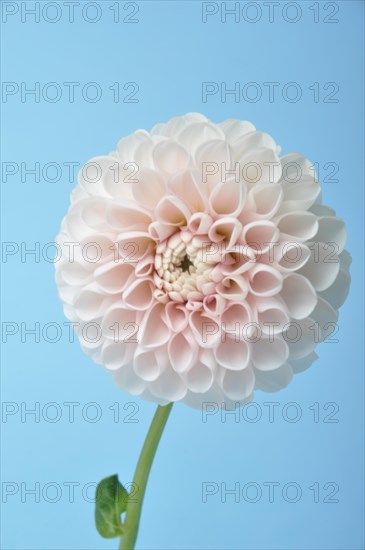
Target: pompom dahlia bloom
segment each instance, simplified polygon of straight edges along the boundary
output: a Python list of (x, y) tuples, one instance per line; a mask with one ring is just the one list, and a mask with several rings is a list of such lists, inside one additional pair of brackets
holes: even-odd
[(115, 152), (93, 159), (82, 168), (57, 240), (63, 255), (56, 265), (56, 279), (66, 315), (73, 322), (83, 348), (96, 361), (111, 371), (118, 385), (130, 392), (163, 404), (173, 401), (183, 401), (194, 407), (208, 401), (224, 403), (249, 401), (255, 386), (270, 392), (287, 385), (293, 373), (310, 365), (315, 358), (314, 347), (332, 332), (339, 307), (347, 294), (349, 257), (343, 250), (345, 242), (345, 226), (331, 209), (320, 204), (320, 188), (310, 162), (297, 153), (279, 157), (280, 149), (268, 134), (257, 131), (251, 123), (231, 119), (215, 125), (200, 114), (187, 114), (154, 127), (151, 132), (140, 130), (120, 141)]

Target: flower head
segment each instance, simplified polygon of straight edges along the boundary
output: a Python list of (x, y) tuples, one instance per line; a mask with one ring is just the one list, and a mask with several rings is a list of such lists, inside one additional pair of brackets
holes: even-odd
[(326, 338), (337, 319), (337, 310), (347, 295), (349, 256), (343, 250), (346, 236), (344, 225), (331, 209), (320, 204), (320, 189), (312, 164), (298, 153), (279, 157), (280, 149), (270, 136), (256, 130), (252, 123), (231, 119), (215, 125), (202, 115), (191, 113), (155, 126), (150, 133), (140, 130), (120, 141), (116, 152), (93, 159), (82, 168), (57, 240), (62, 250), (61, 262), (56, 263), (56, 279), (67, 317), (73, 322), (83, 348), (94, 360), (113, 372), (114, 380), (125, 390), (160, 403), (180, 400), (197, 407), (204, 401), (245, 402), (251, 398), (255, 386), (271, 392), (288, 384), (293, 373), (310, 365), (316, 357), (314, 350), (318, 342)]

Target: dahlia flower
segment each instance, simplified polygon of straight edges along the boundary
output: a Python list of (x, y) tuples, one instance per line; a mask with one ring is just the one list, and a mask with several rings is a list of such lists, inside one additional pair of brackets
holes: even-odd
[[(128, 501), (128, 494), (115, 475), (105, 479), (99, 484), (105, 495), (95, 509), (98, 532), (105, 537), (121, 536), (120, 549), (134, 548), (147, 478), (158, 443), (174, 401), (181, 401), (195, 407), (211, 401), (226, 406), (250, 401), (255, 387), (272, 392), (287, 385), (294, 373), (310, 366), (316, 357), (316, 344), (333, 334), (338, 315), (337, 310), (346, 297), (349, 284), (349, 256), (344, 250), (346, 236), (344, 224), (332, 209), (321, 204), (320, 188), (312, 164), (297, 152), (280, 157), (280, 148), (270, 135), (256, 130), (252, 123), (230, 119), (216, 125), (202, 115), (191, 113), (157, 125), (149, 132), (140, 130), (120, 141), (115, 152), (93, 159), (83, 167), (71, 197), (71, 204), (57, 239), (61, 252), (56, 267), (56, 279), (66, 315), (73, 323), (83, 348), (93, 359), (111, 371), (117, 384), (127, 391), (159, 404), (137, 466), (134, 482), (139, 491), (139, 499)], [(127, 515), (123, 524), (120, 517), (124, 511)]]
[(279, 158), (280, 148), (271, 136), (258, 130), (249, 122), (231, 119), (216, 125), (200, 114), (191, 113), (157, 125), (150, 132), (140, 130), (121, 140), (113, 153), (92, 159), (81, 171), (57, 240), (62, 250), (61, 260), (56, 263), (56, 279), (66, 315), (73, 322), (83, 348), (93, 359), (111, 371), (117, 384), (130, 393), (164, 404), (175, 400), (199, 407), (203, 401), (247, 402), (256, 387), (269, 391), (285, 386), (294, 372), (307, 366), (315, 359), (314, 347), (327, 336), (337, 319), (337, 309), (345, 297), (348, 284), (348, 255), (343, 251), (346, 236), (344, 224), (329, 207), (321, 205), (319, 185), (312, 164), (297, 152)]

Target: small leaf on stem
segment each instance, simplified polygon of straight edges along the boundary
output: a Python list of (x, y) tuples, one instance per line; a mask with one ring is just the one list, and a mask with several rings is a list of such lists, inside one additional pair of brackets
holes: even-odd
[(121, 520), (121, 514), (126, 511), (128, 496), (128, 492), (119, 481), (116, 474), (102, 480), (98, 485), (96, 492), (96, 498), (95, 519), (96, 527), (100, 535), (105, 538), (111, 538), (120, 537), (123, 533), (123, 526)]

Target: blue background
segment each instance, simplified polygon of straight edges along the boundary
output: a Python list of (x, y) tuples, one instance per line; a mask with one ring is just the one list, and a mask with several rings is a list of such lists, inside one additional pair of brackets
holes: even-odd
[[(321, 180), (329, 173), (322, 166), (331, 160), (339, 165), (338, 183), (323, 182), (324, 203), (332, 206), (347, 223), (348, 249), (353, 257), (351, 293), (340, 313), (339, 343), (319, 345), (317, 362), (280, 393), (270, 395), (257, 392), (255, 399), (262, 411), (262, 419), (254, 423), (227, 417), (225, 424), (218, 413), (203, 423), (199, 412), (178, 404), (174, 407), (156, 457), (145, 500), (138, 543), (139, 549), (363, 549), (363, 288), (363, 63), (363, 2), (339, 2), (338, 23), (322, 22), (332, 10), (319, 3), (319, 23), (313, 23), (312, 2), (299, 2), (303, 14), (296, 24), (286, 21), (280, 4), (271, 23), (265, 7), (258, 22), (234, 21), (231, 15), (223, 24), (219, 13), (202, 23), (200, 2), (140, 1), (137, 23), (113, 23), (112, 2), (101, 2), (102, 18), (94, 24), (84, 21), (75, 7), (75, 23), (68, 22), (65, 6), (59, 23), (35, 22), (30, 15), (23, 24), (19, 12), (3, 23), (3, 80), (31, 85), (59, 82), (64, 96), (55, 104), (30, 97), (23, 103), (18, 93), (3, 103), (3, 161), (20, 163), (83, 162), (96, 155), (110, 152), (122, 136), (189, 111), (200, 111), (216, 122), (230, 117), (247, 119), (274, 136), (285, 152), (299, 150), (322, 167)], [(82, 353), (77, 342), (69, 344), (65, 327), (59, 343), (35, 342), (31, 335), (23, 344), (19, 332), (3, 346), (2, 399), (6, 402), (25, 403), (28, 408), (56, 401), (61, 406), (62, 418), (54, 423), (28, 415), (22, 423), (20, 413), (2, 418), (2, 482), (16, 482), (20, 490), (2, 505), (2, 548), (7, 549), (115, 549), (118, 541), (101, 539), (94, 528), (93, 505), (82, 497), (81, 487), (117, 472), (124, 483), (129, 482), (155, 406), (117, 390), (108, 374)], [(67, 209), (72, 186), (65, 170), (59, 182), (36, 181), (29, 175), (23, 183), (19, 174), (2, 181), (2, 214), (3, 240), (31, 245), (52, 242)], [(24, 264), (19, 253), (3, 263), (2, 321), (28, 324), (56, 322), (61, 325), (65, 320), (54, 282), (54, 265), (28, 256)], [(259, 82), (263, 90), (262, 99), (254, 103), (229, 97), (223, 103), (218, 93), (202, 103), (202, 81), (227, 82), (228, 89), (236, 83)], [(236, 502), (231, 494), (223, 503), (220, 483), (243, 486), (256, 481), (264, 491), (258, 503)], [(74, 104), (69, 102), (62, 82), (98, 82), (104, 94), (98, 103), (86, 102), (77, 90)], [(108, 87), (117, 81), (124, 83), (133, 81), (139, 84), (138, 103), (115, 103)], [(52, 489), (37, 503), (31, 494), (21, 501), (21, 482), (29, 489), (38, 482), (42, 488), (51, 481), (63, 489), (58, 502), (46, 502), (56, 494)], [(303, 97), (294, 104), (281, 97), (282, 85), (293, 80), (301, 86)], [(280, 490), (288, 481), (299, 483), (303, 493), (297, 504), (285, 501)], [(89, 402), (97, 402), (103, 415), (95, 424), (82, 418), (81, 408)], [(288, 402), (297, 402), (303, 416), (296, 424), (284, 420), (281, 413)], [(327, 82), (339, 83), (338, 103), (324, 103), (323, 86)], [(339, 405), (338, 423), (324, 423), (324, 405), (331, 401)], [(326, 481), (339, 485), (338, 503), (323, 503)], [(202, 503), (202, 482), (218, 483), (219, 492)], [(263, 482), (281, 483), (273, 503), (269, 502)], [(280, 81), (274, 102), (270, 102), (263, 82)], [(274, 423), (270, 423), (264, 402), (279, 402)], [(122, 409), (129, 402), (137, 403), (136, 423), (123, 422), (132, 409)], [(79, 402), (73, 423), (68, 422), (65, 402)], [(321, 98), (315, 103), (309, 85), (320, 82)], [(78, 482), (73, 503), (69, 503), (67, 482)], [(121, 422), (113, 422), (112, 403), (120, 402)], [(309, 485), (320, 483), (320, 503), (315, 503)], [(314, 422), (311, 404), (319, 402), (320, 422)], [(121, 5), (122, 18), (132, 10)]]

